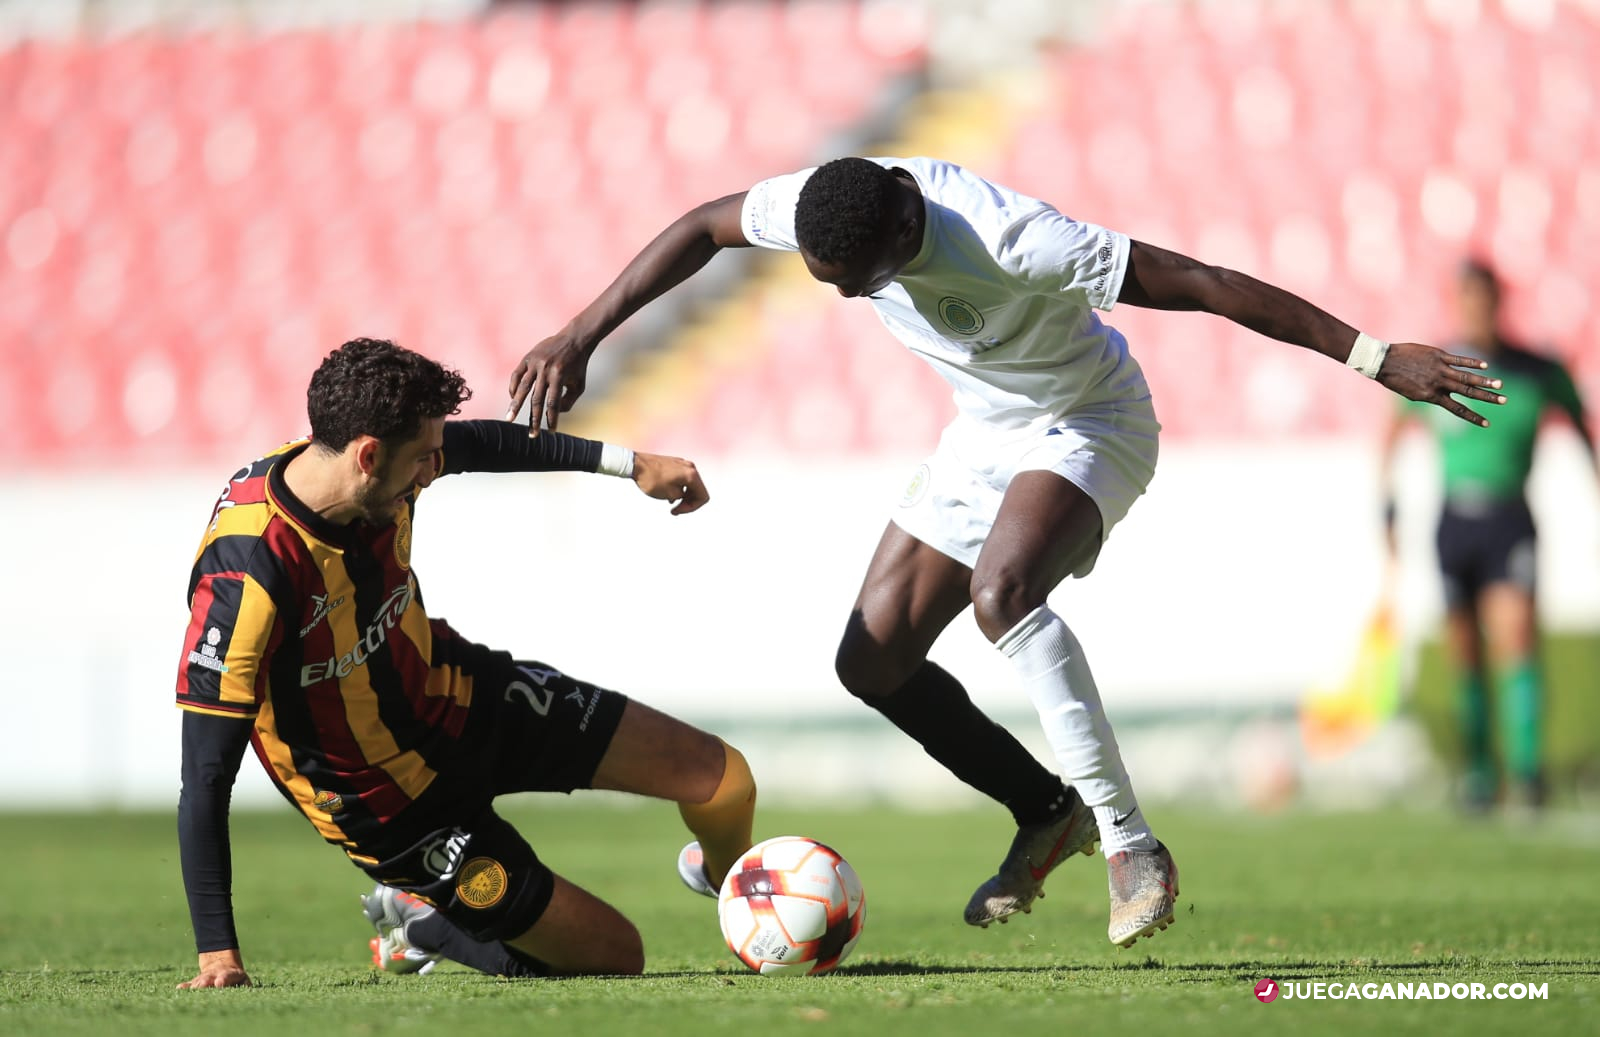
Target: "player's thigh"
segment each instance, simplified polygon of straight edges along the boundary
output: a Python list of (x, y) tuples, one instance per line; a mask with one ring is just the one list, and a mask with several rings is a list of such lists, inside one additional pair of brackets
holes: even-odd
[(1497, 507), (1480, 522), (1477, 567), (1479, 579), (1475, 595), (1482, 633), (1491, 662), (1505, 664), (1524, 658), (1534, 650), (1535, 636), (1536, 532), (1531, 514), (1524, 503), (1513, 501)]
[(722, 779), (726, 756), (721, 739), (630, 698), (610, 742), (593, 775), (592, 787), (655, 797), (679, 802), (704, 803), (712, 797)]
[(1456, 666), (1466, 669), (1480, 669), (1484, 662), (1484, 651), (1480, 629), (1479, 614), (1475, 599), (1448, 604), (1444, 619), (1445, 642), (1453, 662)]
[(514, 792), (565, 792), (588, 787), (631, 701), (623, 694), (588, 683), (538, 661), (512, 661), (507, 655), (475, 676), (474, 693), (491, 696), (492, 722), (485, 747), (489, 755), (494, 796)]
[(1536, 600), (1531, 589), (1519, 583), (1508, 581), (1497, 581), (1488, 584), (1479, 592), (1478, 611), (1482, 618), (1483, 634), (1489, 656), (1496, 665), (1507, 665), (1527, 658), (1533, 654), (1536, 642)]
[(637, 929), (615, 908), (558, 875), (552, 875), (553, 887), (549, 901), (537, 922), (524, 932), (505, 942), (542, 962), (557, 974), (582, 975), (634, 975), (643, 971), (644, 961), (642, 942)]
[(1036, 607), (1049, 591), (1100, 550), (1103, 522), (1098, 505), (1085, 490), (1054, 471), (1028, 470), (1017, 473), (1010, 482), (993, 525), (975, 566), (972, 587), (974, 600), (994, 596), (1027, 598)]
[(943, 629), (969, 604), (971, 569), (891, 522), (886, 528), (871, 559), (839, 645), (836, 667), (852, 692), (880, 686), (885, 694), (892, 691), (918, 667)]

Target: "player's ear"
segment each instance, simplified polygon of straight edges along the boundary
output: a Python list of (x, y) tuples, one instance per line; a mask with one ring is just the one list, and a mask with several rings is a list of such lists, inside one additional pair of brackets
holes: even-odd
[(922, 246), (922, 223), (914, 214), (907, 214), (899, 222), (896, 228), (894, 250), (908, 260), (916, 255)]
[(353, 451), (358, 468), (364, 475), (373, 476), (382, 462), (382, 444), (378, 438), (370, 435), (359, 435), (351, 441), (350, 447)]

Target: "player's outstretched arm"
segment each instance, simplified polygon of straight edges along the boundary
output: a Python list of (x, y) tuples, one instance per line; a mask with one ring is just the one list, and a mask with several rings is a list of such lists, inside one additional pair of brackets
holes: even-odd
[(1134, 240), (1118, 301), (1137, 306), (1171, 310), (1201, 310), (1219, 315), (1266, 336), (1316, 351), (1341, 363), (1351, 363), (1395, 393), (1410, 399), (1434, 404), (1471, 423), (1487, 427), (1488, 421), (1455, 397), (1460, 396), (1486, 403), (1504, 403), (1499, 380), (1477, 373), (1488, 366), (1483, 360), (1451, 354), (1424, 344), (1406, 342), (1386, 344), (1364, 337), (1363, 351), (1352, 360), (1358, 337), (1357, 330), (1298, 296), (1238, 272), (1210, 266), (1180, 254)]
[(181, 866), (198, 953), (198, 974), (178, 988), (193, 989), (250, 985), (238, 946), (231, 903), (231, 857), (228, 816), (232, 787), (251, 732), (251, 720), (186, 711), (183, 718), (182, 784), (178, 822)]
[(585, 389), (587, 363), (600, 342), (640, 308), (697, 272), (723, 247), (748, 247), (740, 225), (743, 192), (702, 204), (673, 222), (630, 262), (606, 290), (556, 334), (538, 343), (518, 362), (510, 378), (507, 420), (513, 419), (527, 399), (532, 399), (528, 434), (538, 436), (542, 420), (551, 429), (556, 428), (559, 413), (570, 409)]
[(645, 494), (653, 498), (675, 502), (671, 512), (675, 515), (684, 514), (697, 510), (709, 501), (709, 494), (693, 462), (677, 457), (636, 452), (633, 459), (633, 480)]

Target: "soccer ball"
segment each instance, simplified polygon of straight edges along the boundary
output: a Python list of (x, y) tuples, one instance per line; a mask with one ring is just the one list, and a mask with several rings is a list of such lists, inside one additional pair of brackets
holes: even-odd
[(725, 877), (718, 900), (720, 926), (728, 946), (741, 961), (760, 974), (821, 974), (832, 970), (849, 955), (861, 933), (864, 921), (864, 890), (854, 870), (836, 851), (805, 837), (783, 836), (761, 842), (744, 853)]

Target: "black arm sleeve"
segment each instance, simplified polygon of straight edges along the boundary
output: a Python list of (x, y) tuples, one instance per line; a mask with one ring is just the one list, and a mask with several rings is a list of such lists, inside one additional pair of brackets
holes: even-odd
[(249, 720), (184, 711), (182, 735), (182, 787), (178, 811), (178, 830), (182, 871), (198, 953), (239, 947), (231, 903), (231, 858), (228, 817), (232, 789), (253, 725)]
[(476, 472), (597, 471), (602, 443), (555, 432), (544, 432), (535, 438), (528, 435), (526, 426), (510, 422), (490, 420), (447, 421), (444, 431), (443, 464), (440, 475)]

